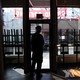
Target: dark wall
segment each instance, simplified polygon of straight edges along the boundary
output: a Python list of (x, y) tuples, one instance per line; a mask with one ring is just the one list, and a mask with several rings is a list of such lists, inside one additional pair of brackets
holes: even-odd
[(57, 6), (80, 6), (80, 0), (57, 0)]
[[(26, 0), (2, 0), (2, 7), (23, 7), (26, 2)], [(29, 3), (29, 7), (33, 6), (32, 5), (32, 3)]]
[[(2, 0), (2, 6), (5, 6), (5, 7), (11, 7), (12, 6), (12, 7), (15, 7), (16, 6), (16, 7), (21, 7), (21, 6), (24, 6), (24, 4), (25, 4), (26, 0)], [(57, 0), (57, 6), (80, 6), (80, 0)], [(33, 6), (35, 6), (33, 5)], [(33, 3), (32, 3), (33, 4)], [(29, 5), (30, 6), (30, 5)]]
[(17, 6), (15, 7), (19, 6), (20, 7), (24, 5), (25, 0), (2, 0), (2, 6), (5, 7), (12, 7), (10, 6), (14, 7)]

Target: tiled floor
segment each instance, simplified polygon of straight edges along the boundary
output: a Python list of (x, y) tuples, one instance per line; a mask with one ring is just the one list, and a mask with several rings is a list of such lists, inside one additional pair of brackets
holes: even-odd
[[(12, 66), (7, 68), (6, 67), (4, 77), (5, 79), (4, 80), (80, 80), (80, 73), (80, 68), (75, 69), (77, 68), (74, 67), (73, 69), (72, 67), (68, 68), (61, 68), (57, 70), (57, 73), (58, 75), (50, 73), (42, 73), (42, 77), (37, 79), (35, 74), (33, 79), (32, 79), (29, 74), (27, 75), (24, 74), (24, 69), (20, 68), (15, 68)], [(79, 77), (74, 77), (75, 75), (78, 76), (79, 76)], [(72, 74), (71, 72), (72, 70)], [(69, 74), (70, 71), (70, 75)], [(69, 76), (71, 75), (71, 77)], [(69, 66), (69, 65), (68, 64), (68, 66)], [(73, 73), (74, 73), (74, 74), (73, 75)], [(77, 74), (76, 75), (76, 73), (77, 73)], [(65, 78), (67, 79), (64, 79)]]
[[(80, 80), (80, 77), (70, 77), (68, 73), (69, 73), (72, 69), (72, 72), (75, 74), (71, 74), (72, 76), (76, 74), (77, 72), (77, 75), (80, 75), (80, 67), (79, 69), (75, 69), (73, 70), (72, 68), (69, 72), (69, 68), (68, 70), (66, 69), (65, 69), (61, 68), (63, 69), (58, 69), (57, 71), (59, 74), (58, 75), (49, 73), (42, 73), (42, 77), (37, 79), (35, 74), (34, 77), (35, 78), (31, 78), (29, 74), (27, 75), (24, 74), (24, 70), (21, 68), (15, 68), (11, 66), (11, 67), (5, 69), (4, 79), (5, 78), (4, 80)], [(73, 72), (76, 71), (76, 73)], [(64, 74), (63, 75), (63, 73), (64, 73)], [(65, 78), (67, 79), (64, 79)]]
[(40, 78), (36, 78), (36, 75), (34, 75), (34, 78), (31, 78), (29, 74), (25, 75), (24, 72), (24, 70), (20, 68), (17, 68), (15, 69), (11, 67), (12, 68), (7, 68), (5, 71), (4, 77), (5, 79), (3, 80), (66, 80), (64, 79), (63, 79), (60, 77), (50, 73), (42, 73), (42, 77)]
[(25, 75), (23, 69), (18, 68), (20, 69), (9, 68), (8, 70), (7, 68), (4, 75), (5, 79), (6, 80), (54, 80), (51, 74), (49, 73), (42, 73), (42, 77), (37, 79), (36, 79), (36, 75), (35, 74), (33, 79), (30, 79), (32, 78), (28, 75)]

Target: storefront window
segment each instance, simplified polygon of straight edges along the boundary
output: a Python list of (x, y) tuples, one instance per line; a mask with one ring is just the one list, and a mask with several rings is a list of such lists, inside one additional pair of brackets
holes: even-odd
[[(64, 60), (68, 61), (67, 58), (67, 57), (71, 57), (67, 55), (69, 55), (73, 56), (74, 54), (74, 56), (79, 53), (79, 50), (80, 48), (78, 44), (80, 44), (80, 13), (79, 15), (80, 11), (80, 8), (65, 7), (58, 7), (57, 10), (58, 16), (57, 14), (58, 26), (58, 55), (62, 55), (64, 56), (60, 58), (62, 59), (59, 60), (60, 63), (60, 60), (64, 62), (66, 61)], [(77, 47), (76, 45), (77, 43)]]
[[(4, 52), (5, 56), (18, 56), (18, 53), (21, 53), (19, 54), (23, 56), (24, 52), (24, 51), (22, 47), (24, 41), (23, 40), (23, 8), (19, 7), (21, 8), (2, 8), (3, 14), (3, 42)], [(16, 47), (16, 45), (20, 45), (19, 50), (18, 47)]]

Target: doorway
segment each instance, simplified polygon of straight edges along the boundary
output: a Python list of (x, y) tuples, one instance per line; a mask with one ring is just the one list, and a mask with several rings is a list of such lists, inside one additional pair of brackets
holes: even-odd
[[(42, 70), (48, 70), (49, 72), (50, 66), (50, 60), (49, 56), (50, 58), (49, 45), (49, 24), (47, 23), (30, 23), (30, 35), (31, 33), (30, 39), (31, 37), (35, 32), (35, 28), (38, 24), (39, 25), (42, 27), (41, 34), (43, 35), (44, 41), (43, 53), (43, 57)], [(31, 51), (31, 58), (32, 56), (32, 49)], [(35, 67), (36, 69), (36, 66)]]

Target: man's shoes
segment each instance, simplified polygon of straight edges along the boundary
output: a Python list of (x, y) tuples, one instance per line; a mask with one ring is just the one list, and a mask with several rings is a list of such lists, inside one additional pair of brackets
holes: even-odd
[(36, 74), (36, 78), (41, 78), (42, 76), (42, 74)]

